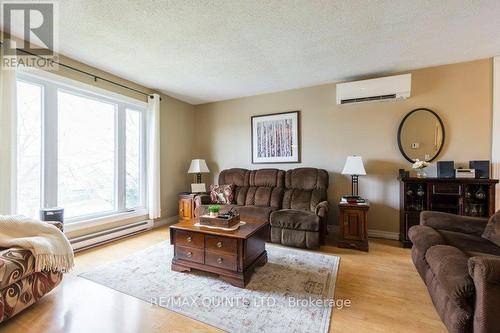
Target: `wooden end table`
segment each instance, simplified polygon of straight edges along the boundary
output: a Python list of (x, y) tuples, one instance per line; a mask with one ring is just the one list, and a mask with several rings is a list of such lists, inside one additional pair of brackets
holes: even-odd
[(195, 218), (190, 220), (182, 220), (170, 227), (170, 240), (174, 248), (174, 255), (171, 265), (171, 270), (181, 272), (196, 269), (218, 274), (222, 279), (235, 286), (242, 288), (247, 284), (255, 267), (259, 265), (264, 265), (267, 261), (267, 253), (265, 249), (265, 242), (269, 234), (269, 224), (245, 219), (246, 224), (241, 226), (236, 231), (227, 231), (197, 226), (193, 225), (198, 222)]
[(194, 211), (195, 207), (194, 203), (194, 199), (197, 194), (195, 193), (181, 193), (178, 195), (179, 199), (179, 218), (184, 220), (188, 220), (194, 218)]
[(369, 203), (361, 204), (357, 204), (341, 203), (338, 205), (340, 214), (339, 220), (340, 228), (338, 243), (338, 247), (345, 248), (353, 248), (368, 252), (369, 250), (368, 238), (367, 213), (369, 209)]

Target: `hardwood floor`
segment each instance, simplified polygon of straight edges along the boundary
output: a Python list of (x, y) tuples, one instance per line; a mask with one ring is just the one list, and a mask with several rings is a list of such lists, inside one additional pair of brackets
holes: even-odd
[[(221, 332), (218, 329), (162, 308), (156, 307), (130, 296), (76, 276), (76, 275), (97, 265), (108, 263), (155, 244), (168, 239), (168, 227), (162, 227), (148, 232), (82, 252), (77, 254), (75, 270), (64, 278), (62, 284), (36, 304), (0, 326), (0, 332), (24, 333), (57, 332), (71, 333), (76, 332), (142, 332)], [(370, 253), (328, 246), (322, 247), (320, 251), (342, 257), (335, 292), (335, 299), (351, 300), (351, 307), (333, 311), (329, 332), (428, 332), (437, 333), (446, 331), (435, 310), (425, 287), (411, 262), (409, 249), (402, 249), (397, 241), (370, 239)]]

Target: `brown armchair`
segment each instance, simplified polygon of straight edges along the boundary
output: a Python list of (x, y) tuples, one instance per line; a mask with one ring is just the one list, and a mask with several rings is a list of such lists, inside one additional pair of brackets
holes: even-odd
[(299, 168), (286, 171), (285, 178), (285, 190), (282, 205), (282, 209), (271, 213), (270, 219), (271, 229), (271, 242), (291, 246), (305, 248), (316, 248), (324, 243), (327, 232), (327, 219), (328, 205), (327, 201), (328, 175), (327, 170), (312, 168)]
[(473, 332), (497, 332), (500, 326), (500, 301), (500, 247), (480, 236), (489, 220), (482, 218), (473, 218), (438, 212), (425, 211), (421, 213), (420, 225), (410, 228), (409, 236), (413, 243), (412, 258), (417, 270), (424, 281), (428, 289), (437, 311), (449, 331), (458, 333)]

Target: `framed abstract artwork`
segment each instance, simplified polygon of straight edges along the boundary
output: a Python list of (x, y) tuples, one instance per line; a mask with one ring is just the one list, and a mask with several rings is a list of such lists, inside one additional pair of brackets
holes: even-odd
[(255, 116), (251, 116), (252, 148), (252, 163), (256, 164), (263, 163), (300, 163), (300, 111), (287, 112)]

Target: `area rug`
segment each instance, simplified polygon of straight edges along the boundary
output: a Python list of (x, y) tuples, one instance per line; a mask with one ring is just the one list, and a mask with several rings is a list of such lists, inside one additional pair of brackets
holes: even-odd
[(171, 272), (170, 265), (173, 254), (173, 247), (166, 241), (113, 263), (104, 265), (79, 275), (85, 278), (150, 303), (154, 306), (160, 306), (229, 332), (314, 332), (323, 333), (328, 331), (332, 309), (335, 304), (333, 299), (337, 272), (340, 258), (315, 252), (288, 248), (267, 244), (268, 263), (256, 269), (245, 289), (234, 287), (220, 279), (216, 275), (199, 271), (183, 272)]

